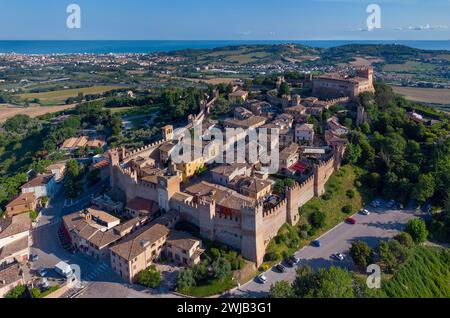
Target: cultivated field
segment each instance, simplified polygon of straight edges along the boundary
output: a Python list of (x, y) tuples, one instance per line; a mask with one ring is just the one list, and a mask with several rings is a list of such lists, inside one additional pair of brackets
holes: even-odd
[(42, 103), (47, 104), (51, 103), (54, 104), (59, 104), (64, 103), (67, 98), (72, 97), (76, 97), (81, 91), (84, 95), (89, 94), (101, 94), (111, 90), (125, 88), (124, 86), (115, 86), (109, 85), (111, 86), (98, 86), (75, 89), (58, 90), (56, 91), (37, 93), (28, 93), (20, 94), (19, 96), (22, 100), (29, 99), (29, 100), (34, 99), (39, 99)]
[(0, 104), (0, 122), (4, 122), (7, 119), (19, 114), (25, 114), (31, 117), (36, 117), (50, 113), (54, 113), (62, 111), (73, 108), (77, 105), (73, 104), (71, 105), (57, 106), (38, 106), (28, 107), (28, 108), (5, 104)]
[(406, 87), (394, 86), (393, 88), (396, 93), (401, 95), (410, 100), (429, 104), (433, 104), (450, 105), (450, 89), (440, 89), (426, 88)]

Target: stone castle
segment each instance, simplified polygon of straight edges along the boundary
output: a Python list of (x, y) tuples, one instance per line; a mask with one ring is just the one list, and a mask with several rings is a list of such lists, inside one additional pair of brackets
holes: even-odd
[(241, 251), (243, 257), (254, 262), (259, 266), (263, 261), (266, 247), (272, 238), (276, 236), (280, 228), (286, 223), (296, 225), (299, 220), (299, 208), (316, 196), (322, 196), (325, 192), (325, 184), (334, 172), (340, 168), (341, 161), (346, 147), (341, 145), (334, 147), (331, 157), (315, 165), (309, 177), (300, 184), (296, 183), (290, 188), (285, 189), (285, 197), (270, 206), (246, 197), (228, 188), (215, 184), (203, 183), (190, 187), (183, 184), (179, 171), (174, 167), (148, 170), (139, 168), (133, 163), (144, 158), (158, 157), (158, 150), (168, 141), (164, 140), (151, 145), (129, 152), (122, 148), (109, 150), (110, 168), (110, 181), (113, 190), (118, 190), (125, 194), (127, 202), (138, 197), (156, 202), (162, 212), (177, 211), (182, 219), (198, 226), (202, 237), (223, 243)]
[(375, 90), (373, 82), (374, 71), (372, 67), (360, 67), (355, 70), (357, 76), (351, 77), (337, 73), (326, 74), (319, 76), (313, 80), (313, 90), (312, 94), (317, 97), (326, 98), (334, 98), (347, 97), (354, 98), (365, 92), (374, 92)]

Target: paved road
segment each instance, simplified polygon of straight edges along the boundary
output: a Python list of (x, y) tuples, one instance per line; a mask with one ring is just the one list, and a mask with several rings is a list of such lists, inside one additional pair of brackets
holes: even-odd
[[(323, 235), (320, 239), (322, 246), (319, 248), (311, 246), (306, 246), (295, 254), (301, 261), (299, 265), (309, 265), (314, 269), (323, 268), (327, 268), (333, 265), (345, 267), (349, 269), (353, 269), (354, 265), (347, 254), (352, 241), (359, 240), (367, 242), (371, 247), (375, 247), (380, 240), (390, 238), (398, 234), (409, 220), (415, 217), (415, 212), (411, 211), (387, 210), (377, 210), (371, 209), (371, 216), (357, 215), (353, 216), (357, 221), (357, 225), (351, 225), (346, 223), (342, 223)], [(278, 273), (273, 268), (264, 273), (268, 280), (267, 284), (261, 284), (255, 279), (243, 285), (239, 288), (231, 293), (232, 296), (259, 297), (267, 296), (271, 285), (278, 281), (283, 280), (293, 282), (296, 275), (295, 268), (288, 268), (286, 273)], [(333, 259), (332, 255), (336, 253), (342, 253), (346, 256), (345, 260), (341, 262)]]

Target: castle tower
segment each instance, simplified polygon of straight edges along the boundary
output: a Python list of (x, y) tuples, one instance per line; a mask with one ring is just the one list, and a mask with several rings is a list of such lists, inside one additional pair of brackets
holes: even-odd
[(167, 125), (161, 128), (162, 130), (163, 139), (167, 141), (169, 141), (173, 140), (174, 136), (174, 127), (171, 125)]
[(215, 239), (214, 225), (214, 221), (216, 208), (216, 204), (214, 200), (208, 201), (205, 200), (200, 202), (198, 206), (199, 212), (199, 225), (201, 238), (202, 237), (212, 241)]
[(263, 205), (258, 205), (255, 207), (243, 207), (241, 210), (241, 229), (242, 233), (241, 246), (241, 253), (244, 258), (254, 261), (258, 267), (263, 263), (265, 252), (263, 221)]
[(322, 181), (326, 178), (325, 177), (322, 167), (320, 165), (315, 165), (314, 170), (314, 195), (317, 197), (319, 197), (325, 194), (325, 182)]
[(158, 204), (161, 209), (165, 211), (170, 211), (170, 200), (176, 192), (180, 192), (180, 186), (181, 182), (180, 175), (177, 173), (173, 175), (157, 176), (158, 184), (157, 188), (158, 198)]
[(356, 69), (356, 75), (360, 77), (365, 78), (369, 80), (369, 84), (372, 88), (373, 87), (373, 83), (374, 71), (372, 67), (362, 67)]
[(365, 108), (362, 106), (358, 106), (357, 113), (357, 126), (361, 126), (365, 121), (366, 119), (366, 115)]
[(298, 200), (298, 195), (296, 195), (298, 184), (296, 182), (293, 187), (286, 190), (286, 197), (287, 201), (286, 212), (286, 221), (291, 225), (296, 225), (299, 221), (300, 217), (298, 209), (298, 204), (296, 204), (296, 200)]

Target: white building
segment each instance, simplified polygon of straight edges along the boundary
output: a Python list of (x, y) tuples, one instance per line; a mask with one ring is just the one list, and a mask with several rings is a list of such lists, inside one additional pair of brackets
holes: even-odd
[(0, 267), (6, 264), (11, 264), (15, 262), (27, 262), (29, 255), (29, 247), (31, 244), (31, 235), (30, 237), (31, 222), (28, 213), (24, 213), (12, 217), (0, 218)]
[(305, 142), (303, 141), (312, 142), (314, 141), (314, 128), (313, 124), (300, 124), (302, 125), (297, 125), (295, 129), (295, 141), (298, 143)]
[(55, 185), (55, 179), (54, 175), (39, 175), (22, 186), (21, 189), (22, 193), (34, 193), (37, 198), (47, 197), (51, 197), (54, 195)]

